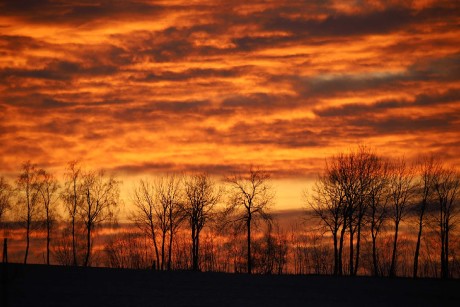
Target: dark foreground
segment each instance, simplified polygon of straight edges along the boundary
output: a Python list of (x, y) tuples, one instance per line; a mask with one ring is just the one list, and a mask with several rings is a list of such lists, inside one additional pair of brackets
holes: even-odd
[(445, 281), (433, 279), (395, 279), (360, 277), (300, 276), (290, 275), (277, 276), (211, 273), (177, 272), (162, 272), (97, 268), (79, 268), (37, 265), (27, 265), (9, 264), (7, 269), (0, 263), (0, 270), (2, 286), (0, 306), (265, 306), (389, 306), (460, 306), (460, 282), (456, 280)]

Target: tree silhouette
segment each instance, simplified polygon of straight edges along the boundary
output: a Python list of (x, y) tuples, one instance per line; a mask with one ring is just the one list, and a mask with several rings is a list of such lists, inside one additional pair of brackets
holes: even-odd
[(155, 268), (160, 270), (160, 259), (157, 241), (156, 237), (157, 219), (156, 220), (157, 202), (155, 188), (152, 184), (145, 180), (141, 180), (133, 192), (132, 200), (135, 208), (131, 218), (140, 230), (148, 235), (152, 241), (156, 261)]
[(39, 201), (41, 185), (39, 175), (39, 171), (37, 168), (36, 164), (32, 164), (29, 160), (22, 165), (22, 172), (17, 181), (17, 188), (19, 193), (18, 204), (21, 211), (20, 213), (26, 226), (26, 246), (24, 258), (24, 264), (26, 264), (29, 252), (30, 242), (30, 236), (32, 225), (39, 213)]
[(228, 214), (235, 213), (235, 209), (237, 216), (233, 221), (244, 221), (247, 233), (247, 273), (252, 274), (251, 237), (251, 228), (253, 221), (258, 218), (269, 219), (270, 217), (267, 211), (272, 201), (274, 196), (268, 183), (270, 176), (267, 172), (257, 169), (251, 167), (248, 174), (244, 175), (236, 175), (226, 178), (226, 181), (230, 188), (230, 202), (229, 206), (226, 210)]
[(72, 244), (72, 251), (73, 265), (78, 266), (77, 253), (76, 223), (77, 222), (78, 212), (79, 208), (81, 207), (84, 200), (82, 188), (82, 173), (80, 165), (77, 161), (73, 161), (68, 163), (67, 169), (65, 175), (65, 180), (64, 188), (62, 192), (62, 197), (64, 202), (65, 208), (68, 213), (70, 217), (71, 228)]
[(49, 173), (44, 170), (40, 170), (40, 180), (41, 184), (40, 193), (43, 205), (44, 213), (45, 214), (44, 221), (47, 235), (46, 236), (46, 262), (49, 266), (50, 262), (50, 244), (51, 236), (50, 238), (51, 229), (55, 223), (56, 217), (55, 206), (58, 199), (58, 193), (59, 185), (56, 179), (53, 175)]
[(1, 223), (4, 216), (7, 211), (11, 209), (11, 199), (13, 195), (13, 190), (12, 186), (8, 183), (4, 177), (2, 177), (4, 176), (0, 177), (0, 223)]
[(430, 203), (433, 202), (434, 192), (434, 182), (436, 174), (439, 172), (439, 161), (435, 160), (434, 156), (425, 156), (427, 157), (422, 157), (418, 163), (418, 168), (419, 176), (418, 181), (416, 185), (417, 189), (417, 193), (419, 198), (419, 203), (416, 209), (418, 209), (418, 229), (416, 245), (414, 257), (413, 270), (413, 277), (417, 279), (418, 271), (419, 256), (420, 250), (421, 240), (424, 222), (425, 213)]
[(181, 182), (177, 176), (173, 175), (168, 175), (159, 179), (157, 183), (157, 194), (158, 200), (161, 205), (157, 214), (160, 219), (160, 222), (162, 230), (162, 262), (161, 267), (164, 268), (164, 252), (166, 233), (169, 233), (168, 255), (167, 264), (167, 269), (171, 271), (172, 261), (172, 249), (174, 236), (177, 230), (184, 219), (181, 200), (182, 197), (180, 184)]
[(460, 196), (460, 173), (452, 168), (441, 168), (436, 173), (434, 177), (434, 189), (438, 204), (437, 223), (439, 226), (439, 234), (441, 242), (441, 251), (440, 255), (441, 265), (441, 278), (447, 278), (450, 276), (449, 269), (449, 246), (451, 230), (454, 228), (455, 222), (455, 218), (458, 213), (458, 200)]
[(184, 182), (184, 192), (185, 196), (184, 211), (186, 218), (188, 219), (191, 231), (192, 247), (192, 270), (199, 270), (200, 233), (207, 222), (212, 218), (213, 210), (219, 199), (221, 193), (215, 187), (214, 183), (206, 173), (188, 176)]
[(83, 190), (85, 193), (85, 200), (82, 204), (80, 212), (82, 218), (86, 229), (86, 251), (84, 263), (84, 266), (89, 266), (90, 262), (92, 245), (92, 232), (96, 226), (102, 222), (110, 220), (114, 217), (114, 209), (118, 206), (119, 196), (119, 182), (112, 176), (107, 177), (103, 171), (95, 172), (91, 171), (83, 175)]
[(390, 269), (389, 275), (392, 277), (396, 276), (397, 254), (399, 227), (401, 222), (408, 212), (408, 208), (414, 195), (414, 168), (407, 166), (405, 159), (398, 159), (392, 164), (389, 185), (389, 191), (391, 218), (394, 224), (394, 235)]

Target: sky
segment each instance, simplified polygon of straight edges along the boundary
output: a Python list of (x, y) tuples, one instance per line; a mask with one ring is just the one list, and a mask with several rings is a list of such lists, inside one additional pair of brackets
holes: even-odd
[(449, 163), (459, 166), (460, 159), (460, 1), (386, 1), (299, 0), (255, 1), (167, 0), (162, 1), (108, 0), (5, 0), (0, 2), (0, 174), (17, 174), (22, 162), (28, 159), (50, 170), (62, 170), (68, 161), (79, 160), (90, 168), (103, 168), (128, 179), (170, 172), (189, 172), (204, 171), (219, 177), (246, 170), (252, 164), (270, 172), (275, 181), (281, 207), (299, 205), (302, 187), (323, 169), (325, 157), (365, 144), (384, 156), (404, 155), (410, 159), (425, 153), (436, 153)]

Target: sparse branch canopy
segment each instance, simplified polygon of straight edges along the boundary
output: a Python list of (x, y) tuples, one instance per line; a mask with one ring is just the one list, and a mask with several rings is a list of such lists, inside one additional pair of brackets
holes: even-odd
[(191, 231), (192, 245), (192, 264), (193, 270), (199, 270), (199, 253), (200, 235), (201, 231), (207, 222), (213, 218), (214, 208), (221, 196), (221, 191), (215, 187), (215, 184), (207, 174), (203, 173), (187, 176), (184, 181), (184, 188), (185, 200), (183, 209), (186, 217), (188, 219)]
[(82, 185), (85, 197), (85, 201), (81, 205), (80, 213), (85, 225), (87, 238), (86, 239), (86, 253), (84, 265), (88, 266), (90, 262), (92, 243), (92, 231), (100, 223), (111, 220), (114, 216), (114, 210), (118, 206), (119, 198), (119, 182), (112, 176), (106, 176), (102, 170), (98, 172), (88, 172), (83, 175), (83, 181)]
[(13, 195), (13, 190), (12, 186), (8, 183), (4, 177), (0, 177), (0, 222), (1, 222), (7, 211), (11, 209), (11, 199)]
[(244, 221), (247, 232), (247, 271), (250, 275), (252, 271), (251, 240), (251, 228), (253, 221), (261, 218), (268, 221), (270, 217), (268, 210), (273, 201), (274, 197), (271, 187), (268, 183), (270, 176), (267, 172), (251, 167), (248, 174), (242, 175), (236, 175), (226, 178), (225, 180), (229, 186), (229, 206), (226, 211), (229, 216), (234, 217), (233, 222)]
[(134, 206), (134, 210), (131, 219), (142, 232), (148, 235), (152, 242), (156, 259), (155, 269), (160, 269), (160, 260), (158, 246), (156, 237), (158, 224), (156, 212), (158, 212), (158, 205), (155, 188), (148, 180), (141, 180), (134, 189), (132, 195), (132, 202)]

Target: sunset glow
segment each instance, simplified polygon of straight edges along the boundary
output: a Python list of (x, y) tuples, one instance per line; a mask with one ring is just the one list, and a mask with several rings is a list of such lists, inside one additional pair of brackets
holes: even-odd
[(303, 185), (323, 168), (324, 158), (364, 143), (384, 155), (403, 154), (410, 159), (421, 153), (436, 153), (448, 162), (458, 166), (460, 162), (460, 5), (455, 1), (376, 1), (268, 1), (129, 1), (71, 0), (49, 1), (15, 0), (0, 3), (0, 173), (15, 177), (23, 161), (28, 160), (61, 174), (68, 161), (78, 159), (91, 168), (103, 168), (116, 173), (124, 180), (166, 172), (206, 171), (220, 177), (256, 165), (272, 173), (275, 180), (280, 208), (299, 207)]

